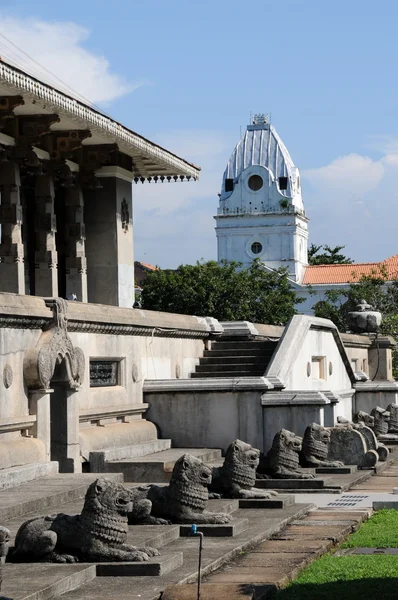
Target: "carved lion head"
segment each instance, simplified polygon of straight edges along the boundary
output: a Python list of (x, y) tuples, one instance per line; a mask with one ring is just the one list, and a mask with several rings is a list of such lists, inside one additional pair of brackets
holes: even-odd
[(390, 412), (380, 407), (376, 407), (371, 410), (371, 415), (374, 419), (374, 431), (376, 435), (380, 434), (384, 434), (388, 432), (388, 424), (390, 420)]
[(225, 460), (225, 465), (238, 463), (247, 469), (251, 469), (255, 471), (258, 467), (260, 455), (260, 451), (254, 448), (250, 445), (240, 440), (236, 440), (230, 444), (227, 450)]
[(280, 452), (284, 453), (288, 452), (292, 452), (299, 453), (302, 447), (302, 438), (298, 436), (294, 433), (284, 429), (281, 429), (275, 436), (273, 442), (273, 447)]
[(362, 423), (366, 426), (372, 428), (374, 427), (374, 421), (375, 423), (374, 417), (364, 411), (360, 411), (354, 415), (353, 421), (356, 423)]
[(117, 513), (121, 515), (126, 515), (133, 510), (133, 497), (130, 491), (120, 484), (105, 478), (99, 478), (90, 485), (87, 491), (85, 499), (85, 508), (96, 512), (113, 513)]
[(204, 464), (200, 459), (188, 454), (185, 454), (177, 460), (175, 464), (171, 478), (170, 483), (186, 484), (186, 487), (195, 486), (201, 486), (205, 487), (209, 486), (212, 480), (212, 474), (211, 469)]
[(330, 431), (326, 429), (323, 426), (313, 423), (307, 427), (304, 434), (302, 447), (303, 451), (306, 455), (312, 455), (320, 459), (325, 459), (328, 453), (328, 447), (330, 440)]

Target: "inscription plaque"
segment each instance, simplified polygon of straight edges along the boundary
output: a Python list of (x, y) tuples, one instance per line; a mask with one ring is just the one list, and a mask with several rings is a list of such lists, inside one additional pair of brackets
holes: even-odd
[(114, 386), (118, 385), (117, 377), (118, 373), (118, 361), (90, 361), (90, 387), (105, 387)]

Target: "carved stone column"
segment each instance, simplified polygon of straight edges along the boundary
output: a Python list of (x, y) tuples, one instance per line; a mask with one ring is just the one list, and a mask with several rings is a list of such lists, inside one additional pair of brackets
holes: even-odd
[(86, 250), (88, 270), (88, 294), (90, 302), (131, 308), (134, 303), (134, 272), (133, 249), (132, 194), (131, 173), (119, 167), (113, 166), (102, 168), (95, 173), (101, 180), (102, 188), (98, 190), (89, 190), (85, 192), (86, 218)]
[(24, 258), (24, 252), (21, 227), (22, 225), (22, 208), (20, 194), (20, 179), (19, 166), (15, 161), (9, 162), (0, 162), (0, 191), (1, 195), (0, 214), (1, 235), (0, 252), (0, 291), (5, 292), (23, 294), (25, 293)]
[(72, 187), (66, 188), (65, 193), (65, 210), (66, 214), (65, 237), (67, 245), (66, 268), (66, 293), (67, 297), (75, 293), (78, 301), (87, 302), (87, 265), (85, 251), (84, 201), (81, 186), (78, 184)]
[(49, 175), (37, 175), (35, 182), (35, 191), (36, 213), (35, 225), (36, 237), (35, 268), (35, 293), (37, 296), (54, 297), (58, 296), (58, 281), (56, 240), (55, 236), (56, 230), (56, 218), (54, 208), (54, 195), (55, 197), (53, 178)]

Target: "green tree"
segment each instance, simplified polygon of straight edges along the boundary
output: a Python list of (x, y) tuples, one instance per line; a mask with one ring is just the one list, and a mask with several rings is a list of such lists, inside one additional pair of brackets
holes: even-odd
[(302, 302), (290, 285), (287, 269), (269, 270), (256, 258), (248, 268), (244, 269), (240, 263), (223, 261), (220, 265), (214, 261), (202, 263), (198, 262), (194, 265), (181, 265), (175, 270), (158, 270), (151, 272), (143, 282), (141, 299), (143, 308), (153, 310), (200, 316), (210, 316), (222, 321), (237, 320), (247, 320), (252, 322), (274, 324), (284, 324), (296, 313), (295, 304)]
[[(325, 293), (325, 299), (316, 303), (313, 308), (315, 316), (327, 318), (333, 321), (340, 331), (348, 331), (347, 314), (351, 311), (355, 310), (362, 298), (375, 309), (382, 313), (382, 320), (380, 333), (391, 336), (398, 340), (398, 278), (392, 279), (388, 276), (387, 270), (382, 264), (369, 275), (360, 277), (358, 281), (351, 283), (345, 291), (331, 290)], [(393, 351), (393, 365), (394, 375), (398, 377), (398, 351)]]
[[(346, 246), (337, 246), (333, 248), (327, 245), (320, 245), (318, 246), (312, 243), (308, 250), (308, 261), (309, 265), (336, 264), (352, 264), (353, 260), (347, 257), (343, 254), (341, 254), (341, 250), (343, 250)], [(321, 249), (323, 249), (322, 253), (318, 254)]]

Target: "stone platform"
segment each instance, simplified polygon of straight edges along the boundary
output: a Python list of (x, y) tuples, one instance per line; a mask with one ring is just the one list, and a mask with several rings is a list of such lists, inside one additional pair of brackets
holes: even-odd
[(221, 459), (221, 450), (217, 449), (199, 448), (171, 448), (132, 458), (128, 458), (103, 462), (107, 473), (122, 473), (126, 482), (156, 483), (167, 483), (170, 479), (175, 463), (183, 454), (187, 453), (200, 458), (203, 462), (212, 464)]
[[(120, 600), (158, 600), (160, 594), (168, 585), (193, 582), (197, 575), (198, 539), (181, 536), (181, 525), (149, 526), (129, 526), (128, 543), (140, 546), (150, 545), (159, 548), (161, 554), (146, 563), (115, 563), (64, 565), (39, 564), (5, 565), (2, 595), (13, 600), (52, 600), (62, 595), (62, 600), (88, 600), (92, 598), (106, 600), (116, 597)], [(309, 504), (294, 504), (294, 497), (284, 497), (289, 498), (280, 509), (262, 508), (240, 508), (240, 500), (210, 500), (207, 507), (210, 511), (231, 513), (233, 517), (232, 523), (233, 535), (220, 529), (229, 525), (203, 527), (219, 529), (217, 536), (204, 538), (203, 574), (208, 574), (234, 558), (277, 533), (290, 522), (302, 518), (313, 506)], [(9, 528), (13, 538), (21, 523), (34, 514), (42, 514), (60, 512), (75, 514), (81, 511), (87, 486), (99, 475), (93, 473), (80, 475), (58, 475), (15, 488), (13, 501), (10, 490), (0, 491), (1, 524)], [(109, 475), (120, 481), (121, 475)]]

